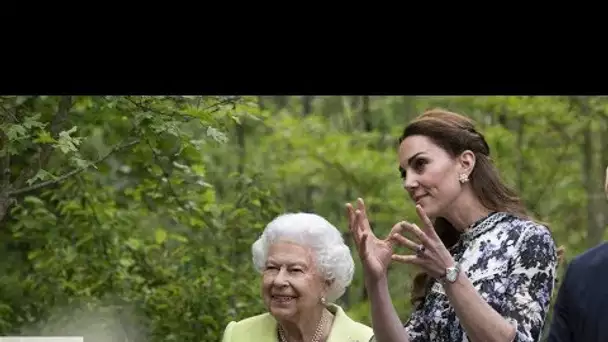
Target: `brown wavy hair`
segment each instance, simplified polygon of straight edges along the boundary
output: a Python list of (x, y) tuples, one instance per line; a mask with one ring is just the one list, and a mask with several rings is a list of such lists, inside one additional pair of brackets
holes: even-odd
[[(514, 190), (503, 183), (490, 157), (490, 149), (483, 135), (476, 130), (474, 121), (462, 115), (441, 109), (432, 109), (425, 112), (406, 126), (399, 140), (399, 146), (408, 136), (419, 135), (425, 136), (442, 148), (452, 157), (456, 157), (466, 150), (470, 150), (475, 154), (476, 162), (469, 179), (473, 192), (484, 206), (491, 211), (507, 212), (523, 219), (533, 219), (528, 213), (522, 201)], [(447, 248), (452, 247), (458, 240), (461, 233), (457, 230), (444, 218), (439, 217), (434, 220), (434, 225), (438, 235)], [(413, 287), (410, 299), (412, 304), (416, 306), (422, 303), (427, 294), (430, 283), (432, 279), (428, 274), (421, 272), (413, 278)], [(560, 259), (563, 253), (563, 248), (559, 248), (558, 255)]]

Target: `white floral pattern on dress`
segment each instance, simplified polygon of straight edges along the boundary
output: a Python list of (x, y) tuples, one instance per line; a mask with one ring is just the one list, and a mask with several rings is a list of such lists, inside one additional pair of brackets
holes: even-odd
[[(528, 220), (524, 220), (507, 213), (498, 212), (476, 222), (467, 232), (463, 233), (457, 244), (452, 247), (450, 251), (482, 297), (502, 316), (516, 326), (517, 335), (514, 341), (536, 342), (540, 339), (555, 284), (557, 260), (556, 245), (548, 229), (544, 226)], [(404, 327), (408, 333), (411, 342), (422, 342), (426, 341), (441, 342), (469, 341), (464, 330), (441, 285), (437, 282), (432, 282), (425, 300), (417, 307)]]

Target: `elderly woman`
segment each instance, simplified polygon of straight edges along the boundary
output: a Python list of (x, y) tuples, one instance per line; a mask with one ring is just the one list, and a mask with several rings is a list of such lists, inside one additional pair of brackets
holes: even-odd
[[(378, 239), (370, 228), (364, 202), (359, 198), (357, 210), (347, 203), (350, 228), (353, 233), (365, 273), (365, 283), (371, 303), (372, 324), (374, 329), (374, 340), (381, 342), (460, 341), (539, 341), (555, 284), (557, 257), (556, 246), (548, 228), (530, 218), (517, 195), (502, 182), (490, 159), (490, 149), (482, 134), (477, 131), (472, 121), (461, 115), (441, 110), (431, 110), (420, 116), (405, 128), (398, 147), (398, 163), (405, 190), (416, 206), (421, 226), (405, 221), (397, 223), (385, 239)], [(391, 261), (418, 265), (422, 271), (414, 280), (412, 298), (415, 308), (408, 321), (403, 326), (392, 305), (389, 294), (386, 269)], [(411, 255), (394, 254), (394, 249), (398, 244), (416, 252)], [(413, 236), (410, 240), (403, 236), (406, 231)]]
[(339, 231), (325, 219), (315, 214), (301, 213), (289, 213), (278, 217), (268, 224), (260, 238), (252, 245), (253, 263), (262, 276), (261, 289), (263, 300), (268, 312), (236, 322), (230, 322), (224, 331), (223, 342), (246, 342), (293, 342), (297, 341), (314, 342), (340, 342), (369, 341), (373, 334), (372, 329), (349, 318), (340, 306), (331, 303), (343, 295), (353, 276), (354, 264), (350, 250), (345, 244)]

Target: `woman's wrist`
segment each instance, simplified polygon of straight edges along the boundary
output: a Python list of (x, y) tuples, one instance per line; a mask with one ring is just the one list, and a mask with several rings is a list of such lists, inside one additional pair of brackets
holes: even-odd
[(365, 278), (365, 285), (367, 290), (370, 291), (374, 291), (380, 289), (384, 287), (388, 287), (388, 280), (387, 275), (388, 274), (384, 273), (380, 275), (366, 275)]

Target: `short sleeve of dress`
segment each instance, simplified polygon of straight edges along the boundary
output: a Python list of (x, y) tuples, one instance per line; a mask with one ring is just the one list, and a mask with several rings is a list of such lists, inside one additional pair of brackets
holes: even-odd
[(538, 341), (542, 333), (544, 324), (548, 311), (555, 284), (555, 280), (557, 261), (557, 256), (555, 243), (549, 232), (545, 227), (536, 224), (527, 228), (522, 234), (513, 263), (508, 286), (506, 299), (503, 310), (504, 317), (516, 327), (516, 336), (514, 341), (523, 342), (528, 342)]
[(404, 324), (404, 328), (408, 336), (410, 342), (430, 342), (430, 338), (427, 331), (423, 314), (422, 310), (423, 309), (419, 308), (412, 312), (408, 321)]

